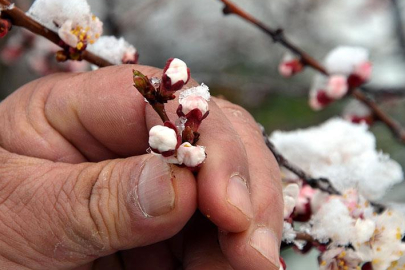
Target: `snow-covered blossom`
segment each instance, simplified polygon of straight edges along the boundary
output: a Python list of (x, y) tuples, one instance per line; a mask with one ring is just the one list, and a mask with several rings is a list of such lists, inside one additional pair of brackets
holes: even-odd
[(402, 181), (403, 175), (401, 166), (386, 155), (376, 150), (376, 141), (374, 135), (367, 130), (367, 126), (363, 124), (354, 124), (339, 118), (335, 118), (330, 120), (318, 127), (314, 127), (303, 130), (288, 132), (283, 132), (277, 131), (273, 133), (270, 139), (281, 153), (289, 160), (304, 170), (305, 172), (314, 177), (325, 177), (329, 179), (335, 188), (342, 192), (350, 188), (358, 188), (359, 193), (367, 199), (374, 200), (381, 198), (391, 186)]
[(36, 0), (26, 14), (53, 31), (57, 32), (60, 38), (68, 45), (79, 50), (84, 50), (87, 44), (92, 44), (102, 35), (102, 22), (95, 16), (91, 13), (90, 8), (86, 0), (72, 0), (68, 1), (46, 0)]
[(328, 240), (332, 240), (335, 245), (345, 245), (349, 244), (354, 237), (355, 232), (354, 223), (354, 219), (350, 216), (350, 212), (342, 201), (336, 198), (334, 198), (325, 203), (321, 208), (314, 216), (312, 221), (313, 225), (312, 229), (311, 234), (321, 242), (328, 242)]
[(165, 88), (170, 91), (176, 91), (182, 88), (184, 84), (186, 84), (190, 78), (190, 72), (185, 62), (177, 58), (172, 58), (167, 61), (167, 62), (165, 67), (163, 71), (162, 82)]
[(347, 94), (348, 90), (362, 85), (370, 79), (372, 71), (372, 65), (369, 59), (369, 54), (366, 49), (359, 47), (340, 46), (329, 52), (324, 61), (326, 70), (330, 75), (329, 77), (318, 74), (314, 77), (314, 81), (310, 91), (309, 102), (310, 106), (315, 110), (321, 109), (333, 101), (341, 98)]
[(91, 45), (89, 45), (87, 49), (97, 55), (111, 62), (112, 63), (117, 65), (125, 63), (136, 63), (137, 57), (137, 52), (136, 48), (127, 42), (123, 37), (119, 38), (119, 39), (113, 36), (101, 36), (97, 42)]
[(183, 102), (181, 101), (189, 96), (200, 96), (206, 100), (207, 101), (211, 100), (210, 99), (210, 96), (209, 87), (203, 83), (200, 86), (189, 88), (181, 92), (180, 96), (179, 97), (179, 102)]
[(358, 256), (353, 250), (341, 248), (335, 248), (328, 250), (322, 254), (320, 262), (320, 270), (353, 270), (360, 269), (359, 266), (362, 261)]
[(196, 109), (200, 110), (203, 115), (208, 111), (208, 103), (203, 97), (195, 95), (190, 95), (192, 96), (189, 96), (180, 101), (180, 103), (182, 106), (182, 111), (185, 115), (186, 114), (195, 109)]
[(288, 53), (286, 54), (285, 54), (282, 60), (279, 65), (278, 69), (280, 74), (285, 77), (290, 77), (295, 74), (303, 70), (303, 65), (301, 61), (299, 59)]
[(208, 102), (210, 98), (209, 88), (204, 84), (201, 84), (201, 86), (190, 88), (186, 90), (181, 93), (179, 98), (179, 102), (182, 106), (181, 109), (183, 114), (186, 115), (191, 111), (195, 109), (197, 109), (202, 113), (200, 114), (205, 115), (207, 113), (208, 109)]
[(206, 157), (205, 148), (206, 147), (200, 146), (194, 146), (187, 142), (181, 144), (179, 148), (177, 150), (177, 159), (179, 163), (184, 165), (188, 167), (196, 167), (203, 163)]
[(151, 148), (154, 152), (161, 153), (175, 150), (178, 143), (178, 140), (176, 132), (173, 129), (166, 126), (159, 125), (155, 125), (157, 126), (152, 127), (149, 132), (149, 144)]
[[(325, 67), (330, 74), (339, 74), (349, 76), (354, 73), (357, 74), (358, 70), (364, 69), (369, 63), (369, 53), (367, 49), (361, 47), (339, 46), (329, 52), (325, 58), (324, 63), (325, 63)], [(370, 75), (370, 73), (366, 72), (362, 75)], [(370, 77), (363, 76), (364, 79), (368, 79)]]
[(294, 184), (289, 184), (283, 188), (284, 211), (284, 219), (286, 219), (290, 216), (294, 209), (298, 198), (299, 192), (299, 187), (297, 184), (293, 183)]

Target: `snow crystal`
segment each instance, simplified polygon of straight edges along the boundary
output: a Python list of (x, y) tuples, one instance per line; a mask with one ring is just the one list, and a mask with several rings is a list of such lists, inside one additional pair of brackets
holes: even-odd
[(317, 127), (307, 128), (309, 129), (289, 132), (276, 131), (271, 135), (270, 139), (281, 153), (293, 163), (297, 165), (310, 175), (314, 177), (327, 177), (337, 189), (342, 192), (347, 189), (352, 188), (357, 188), (362, 196), (370, 200), (380, 199), (387, 191), (393, 185), (402, 181), (403, 177), (403, 172), (401, 167), (397, 162), (392, 160), (386, 155), (376, 150), (376, 141), (374, 135), (368, 131), (365, 124), (360, 125), (351, 123), (339, 118), (334, 118)]
[(329, 73), (334, 74), (340, 74), (348, 76), (354, 71), (355, 67), (362, 63), (367, 62), (369, 57), (369, 53), (367, 49), (360, 47), (340, 46), (329, 52), (325, 59), (325, 66)]
[(209, 101), (210, 97), (209, 89), (208, 86), (203, 83), (200, 86), (194, 87), (187, 89), (182, 92), (181, 93), (179, 97), (180, 101), (188, 96), (193, 95), (201, 96), (202, 97), (207, 101)]
[(101, 36), (97, 42), (93, 44), (88, 46), (87, 50), (109, 61), (114, 64), (118, 65), (123, 63), (122, 60), (126, 53), (131, 53), (136, 54), (136, 48), (130, 44), (122, 37), (118, 39), (113, 36)]

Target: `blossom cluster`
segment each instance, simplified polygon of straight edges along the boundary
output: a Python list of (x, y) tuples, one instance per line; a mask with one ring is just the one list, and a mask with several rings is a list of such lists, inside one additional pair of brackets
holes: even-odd
[(174, 122), (170, 121), (164, 111), (164, 104), (174, 99), (175, 97), (174, 93), (180, 90), (190, 80), (190, 72), (185, 62), (177, 58), (168, 59), (161, 78), (154, 77), (149, 79), (138, 71), (134, 71), (134, 80), (135, 86), (144, 97), (146, 101), (150, 103), (159, 114), (163, 116), (164, 124), (152, 127), (149, 132), (149, 142), (150, 148), (153, 154), (159, 155), (168, 163), (180, 165), (187, 167), (193, 170), (197, 169), (206, 159), (205, 147), (196, 145), (200, 135), (198, 130), (203, 120), (208, 116), (209, 112), (208, 102), (210, 98), (209, 89), (205, 84), (184, 90), (179, 97), (179, 105), (176, 112), (179, 118)]
[[(372, 65), (369, 59), (369, 53), (366, 49), (359, 47), (339, 46), (328, 53), (324, 60), (325, 69), (329, 76), (318, 74), (315, 77), (309, 96), (309, 105), (315, 110), (320, 110), (335, 100), (341, 99), (343, 97), (351, 90), (362, 85), (370, 80), (372, 72)], [(279, 71), (283, 76), (288, 77), (293, 75), (303, 70), (304, 64), (300, 59), (295, 58), (291, 55), (287, 54), (280, 63), (279, 67)]]
[(76, 60), (80, 60), (80, 53), (86, 49), (87, 45), (95, 43), (101, 35), (103, 30), (103, 24), (95, 15), (91, 13), (90, 7), (86, 0), (59, 1), (49, 0), (36, 0), (26, 14), (46, 27), (58, 33), (59, 37), (66, 44), (59, 44), (64, 47), (64, 51), (61, 51), (58, 56), (60, 60), (72, 59)]
[[(328, 178), (341, 194), (330, 194), (311, 187), (304, 181), (288, 173), (284, 173), (284, 187), (283, 191), (284, 203), (284, 220), (283, 242), (295, 245), (300, 252), (305, 253), (315, 247), (320, 253), (319, 258), (320, 269), (372, 269), (376, 270), (391, 269), (403, 269), (405, 265), (405, 245), (402, 241), (405, 231), (405, 216), (399, 211), (386, 206), (376, 207), (370, 200), (381, 199), (392, 185), (400, 182), (403, 178), (403, 172), (398, 163), (375, 151), (375, 140), (365, 124), (359, 125), (340, 119), (332, 119), (321, 126), (292, 132), (275, 132), (270, 138), (286, 158), (303, 168), (308, 174)], [(301, 232), (312, 237), (313, 241), (298, 238)]]

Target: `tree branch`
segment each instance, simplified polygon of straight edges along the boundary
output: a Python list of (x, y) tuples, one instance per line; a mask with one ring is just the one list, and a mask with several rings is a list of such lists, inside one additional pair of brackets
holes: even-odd
[[(270, 36), (274, 42), (277, 42), (298, 56), (304, 65), (308, 66), (316, 70), (325, 76), (329, 76), (327, 70), (316, 60), (286, 39), (281, 29), (276, 30), (268, 27), (258, 20), (228, 0), (219, 0), (226, 5), (223, 10), (224, 14), (234, 14), (253, 24)], [(360, 91), (356, 89), (352, 89), (350, 92), (354, 97), (370, 108), (378, 120), (382, 122), (390, 129), (392, 133), (401, 143), (405, 144), (405, 132), (402, 126), (379, 108), (379, 106), (372, 100), (367, 97)]]
[[(36, 34), (44, 37), (55, 44), (60, 46), (65, 44), (59, 37), (56, 33), (42, 25), (36, 21), (26, 15), (20, 8), (14, 7), (15, 8), (3, 10), (0, 16), (10, 19), (13, 25), (21, 27), (26, 29)], [(88, 51), (82, 51), (82, 58), (90, 63), (91, 63), (100, 67), (110, 66), (114, 64)], [(10, 2), (7, 0), (0, 0), (0, 5), (9, 6)]]
[(265, 132), (264, 128), (261, 126), (263, 138), (268, 148), (272, 152), (280, 166), (285, 168), (297, 176), (312, 187), (312, 188), (316, 188), (328, 193), (333, 194), (340, 195), (339, 191), (335, 189), (329, 180), (325, 178), (313, 178), (305, 173), (302, 169), (288, 161), (276, 148), (273, 143), (269, 140), (268, 136)]

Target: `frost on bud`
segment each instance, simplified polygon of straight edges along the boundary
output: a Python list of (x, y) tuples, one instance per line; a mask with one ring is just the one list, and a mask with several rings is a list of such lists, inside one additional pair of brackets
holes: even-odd
[(182, 112), (186, 115), (191, 111), (195, 109), (198, 109), (202, 114), (203, 116), (208, 110), (208, 103), (203, 97), (196, 95), (191, 95), (179, 101), (182, 106)]
[(333, 75), (329, 77), (327, 86), (326, 87), (326, 94), (329, 98), (334, 99), (339, 99), (343, 97), (348, 91), (347, 77), (340, 75)]
[(8, 19), (4, 19), (0, 18), (0, 38), (2, 38), (7, 35), (7, 34), (11, 28), (12, 24), (11, 23)]
[(171, 127), (166, 126), (165, 122), (165, 126), (159, 125), (153, 126), (149, 132), (149, 145), (153, 152), (161, 154), (164, 156), (168, 156), (173, 155), (179, 143), (178, 136), (175, 130)]
[(179, 148), (177, 150), (177, 158), (179, 162), (179, 163), (191, 168), (196, 167), (202, 164), (204, 161), (206, 157), (205, 148), (201, 146), (194, 146), (187, 142), (181, 144)]
[(290, 54), (286, 54), (279, 65), (278, 69), (280, 74), (285, 77), (290, 77), (295, 74), (301, 72), (303, 69), (303, 65), (300, 59), (295, 58), (291, 55)]
[(166, 90), (171, 91), (175, 91), (179, 90), (189, 81), (190, 77), (190, 71), (185, 62), (177, 58), (172, 58), (167, 61), (167, 62), (165, 67), (163, 71), (162, 82)]

